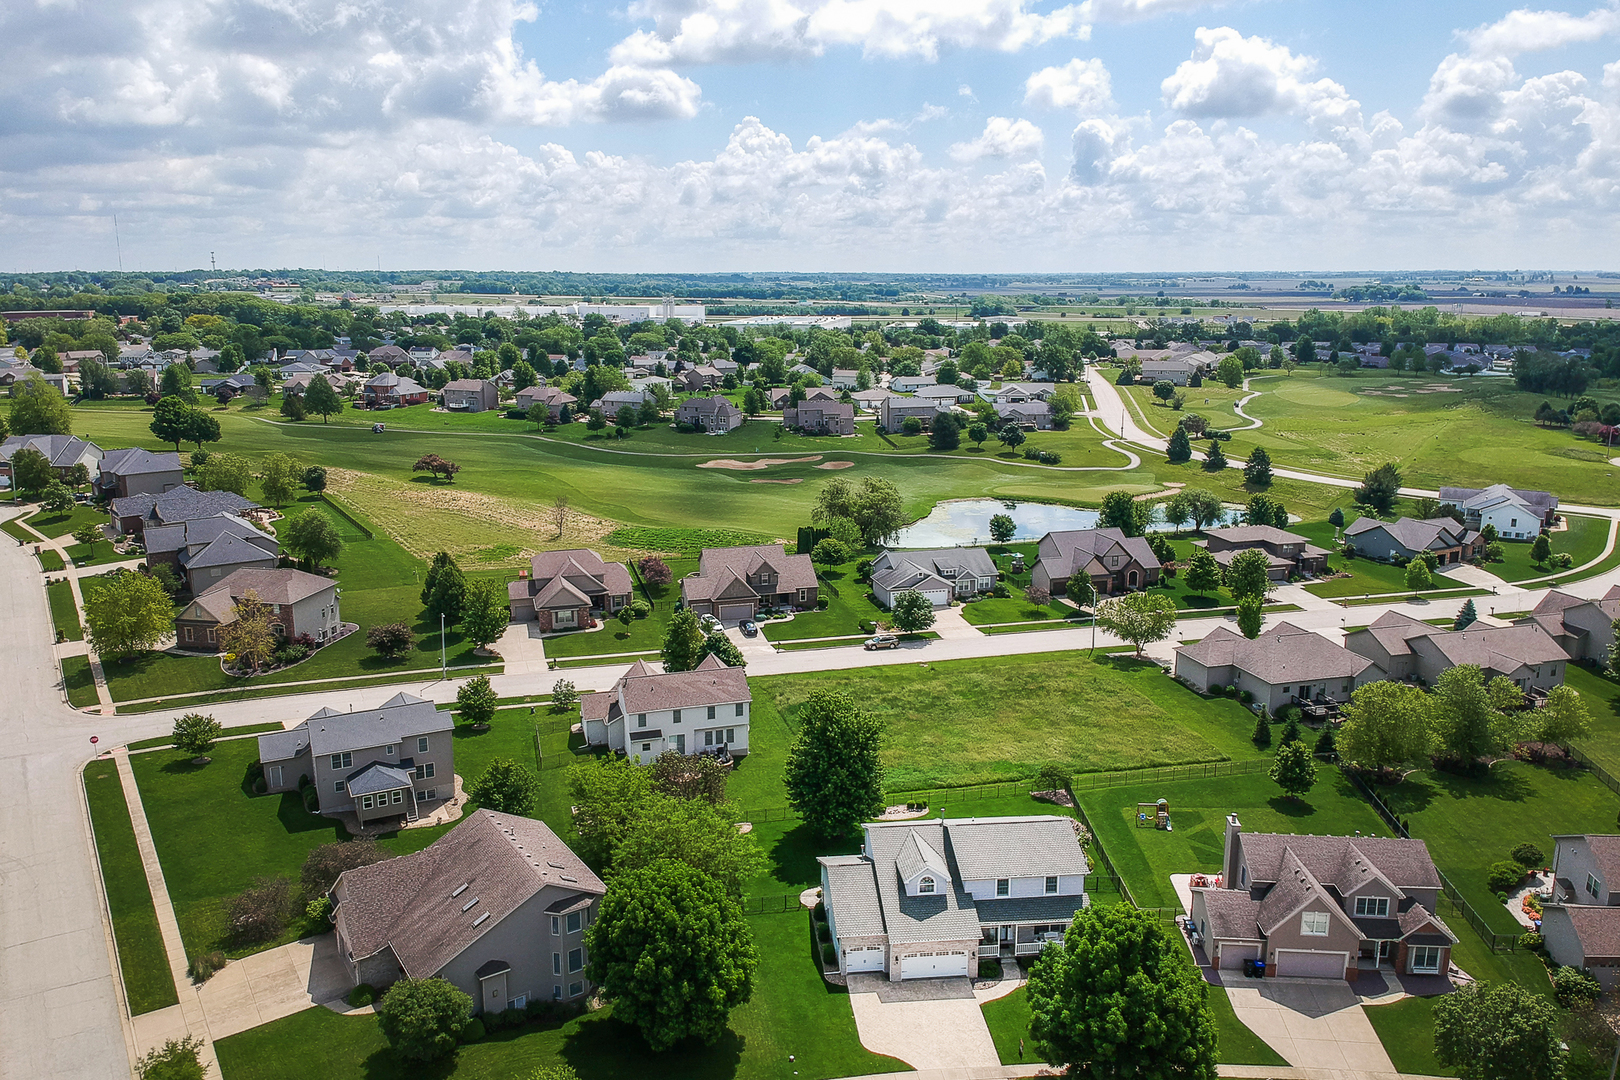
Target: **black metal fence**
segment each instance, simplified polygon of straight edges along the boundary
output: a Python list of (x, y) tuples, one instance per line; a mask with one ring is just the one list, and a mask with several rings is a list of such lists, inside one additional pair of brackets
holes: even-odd
[(1596, 777), (1614, 792), (1620, 793), (1620, 781), (1585, 753), (1575, 747), (1571, 746), (1566, 749), (1571, 758), (1593, 772)]
[(744, 914), (751, 915), (787, 913), (800, 907), (799, 894), (778, 894), (773, 896), (751, 897), (744, 897), (741, 902)]

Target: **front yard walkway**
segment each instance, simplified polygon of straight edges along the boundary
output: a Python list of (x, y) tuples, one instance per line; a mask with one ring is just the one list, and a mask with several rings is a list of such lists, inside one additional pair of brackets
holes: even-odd
[(870, 1051), (900, 1059), (918, 1070), (999, 1068), (1001, 1063), (971, 984), (966, 978), (918, 979), (894, 984), (882, 975), (854, 975), (849, 978), (849, 997), (861, 1043)]

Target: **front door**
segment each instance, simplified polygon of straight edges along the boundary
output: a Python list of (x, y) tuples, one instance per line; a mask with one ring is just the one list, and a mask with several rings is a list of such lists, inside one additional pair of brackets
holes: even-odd
[(1387, 940), (1382, 940), (1378, 942), (1378, 960), (1380, 964), (1389, 962), (1394, 948), (1395, 942)]
[(1002, 925), (999, 929), (999, 938), (1000, 944), (1004, 946), (1013, 944), (1015, 940), (1015, 928), (1011, 925)]
[(684, 734), (676, 734), (672, 736), (672, 748), (678, 753), (685, 754), (684, 740), (685, 738)]

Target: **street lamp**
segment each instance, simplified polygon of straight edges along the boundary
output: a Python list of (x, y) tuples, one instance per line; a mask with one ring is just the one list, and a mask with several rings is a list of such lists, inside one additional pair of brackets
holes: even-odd
[(445, 619), (445, 615), (441, 612), (441, 681), (447, 677), (446, 623)]

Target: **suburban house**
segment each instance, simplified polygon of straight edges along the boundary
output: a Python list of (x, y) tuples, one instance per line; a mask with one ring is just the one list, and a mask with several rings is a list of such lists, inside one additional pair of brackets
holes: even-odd
[(1556, 522), (1558, 497), (1542, 491), (1512, 489), (1503, 483), (1481, 489), (1443, 487), (1438, 491), (1441, 504), (1453, 504), (1463, 514), (1465, 527), (1480, 532), (1487, 525), (1493, 525), (1498, 536), (1508, 539), (1533, 539), (1544, 526), (1549, 527)]
[(1006, 402), (997, 401), (994, 406), (998, 419), (1004, 423), (1017, 424), (1021, 429), (1032, 430), (1051, 430), (1053, 422), (1051, 405), (1045, 401), (1028, 399), (1020, 401)]
[(763, 608), (813, 608), (818, 598), (819, 586), (810, 556), (806, 554), (786, 555), (782, 544), (703, 549), (698, 572), (681, 579), (682, 602), (697, 614), (713, 614), (723, 622), (737, 622), (754, 619)]
[(411, 361), (411, 354), (401, 347), (390, 344), (385, 344), (372, 349), (366, 354), (369, 362), (372, 366), (382, 364), (392, 368)]
[(1553, 862), (1555, 903), (1543, 904), (1541, 933), (1550, 955), (1560, 964), (1586, 970), (1611, 991), (1620, 981), (1620, 835), (1577, 834), (1552, 836), (1556, 847)]
[(1178, 386), (1188, 386), (1194, 371), (1207, 376), (1219, 362), (1219, 357), (1206, 350), (1183, 355), (1167, 355), (1155, 357), (1142, 357), (1141, 362), (1141, 380), (1148, 382), (1168, 381)]
[(648, 397), (644, 391), (634, 390), (610, 391), (591, 403), (591, 408), (600, 409), (606, 418), (613, 419), (621, 408), (627, 407), (637, 411)]
[(1162, 566), (1145, 539), (1125, 536), (1120, 529), (1103, 528), (1049, 532), (1039, 540), (1037, 559), (1032, 569), (1032, 584), (1054, 595), (1064, 595), (1070, 576), (1079, 571), (1087, 572), (1099, 597), (1132, 591), (1157, 583)]
[(710, 654), (693, 671), (657, 674), (644, 662), (638, 659), (609, 691), (584, 695), (581, 699), (582, 728), (587, 744), (623, 753), (638, 764), (647, 764), (671, 749), (684, 755), (713, 754), (722, 758), (747, 756), (751, 698), (744, 669), (729, 667)]
[(112, 499), (110, 511), (113, 525), (120, 535), (142, 535), (146, 528), (159, 525), (171, 525), (204, 518), (211, 518), (223, 513), (239, 515), (244, 511), (259, 508), (257, 504), (244, 497), (228, 491), (203, 492), (183, 485), (168, 489), (159, 494), (143, 493)]
[(936, 385), (937, 379), (932, 375), (922, 375), (918, 376), (892, 376), (889, 381), (888, 388), (891, 392), (898, 394), (907, 394), (914, 393), (922, 388)]
[(442, 401), (445, 408), (453, 411), (478, 412), (493, 410), (499, 407), (499, 389), (492, 380), (468, 378), (455, 380), (446, 384), (442, 391)]
[(888, 398), (894, 396), (891, 391), (879, 388), (875, 388), (863, 391), (853, 391), (850, 396), (853, 402), (862, 412), (877, 412), (881, 403)]
[(292, 641), (307, 634), (318, 645), (342, 635), (342, 625), (336, 583), (331, 579), (289, 568), (239, 569), (196, 595), (176, 618), (176, 645), (188, 651), (218, 652), (218, 631), (236, 620), (235, 604), (251, 591), (269, 610), (272, 631), (281, 640)]
[(878, 406), (879, 423), (886, 432), (898, 432), (907, 419), (914, 418), (919, 420), (925, 430), (929, 428), (937, 414), (950, 410), (950, 404), (938, 404), (923, 399), (892, 396), (882, 400)]
[(551, 420), (555, 422), (561, 420), (561, 410), (565, 407), (571, 408), (577, 404), (577, 399), (558, 388), (543, 386), (528, 387), (516, 394), (516, 408), (526, 412), (536, 404), (543, 404), (547, 407)]
[(93, 478), (93, 487), (98, 497), (118, 499), (141, 495), (156, 495), (184, 485), (184, 476), (178, 453), (169, 452), (154, 453), (140, 448), (128, 448), (104, 452), (99, 462), (99, 473)]
[(1388, 562), (1406, 563), (1422, 552), (1429, 551), (1435, 554), (1441, 566), (1471, 561), (1482, 547), (1482, 538), (1478, 532), (1464, 527), (1450, 517), (1426, 519), (1400, 518), (1393, 522), (1385, 522), (1369, 517), (1361, 517), (1344, 529), (1345, 538), (1360, 556)]
[(834, 401), (805, 400), (797, 406), (785, 409), (783, 422), (785, 427), (804, 431), (808, 433), (836, 435), (854, 435), (854, 405)]
[(948, 606), (953, 597), (964, 598), (991, 591), (997, 579), (997, 569), (983, 548), (948, 548), (922, 551), (884, 551), (871, 563), (871, 581), (873, 593), (879, 604), (887, 608), (892, 607), (896, 596), (909, 590), (921, 593), (936, 607)]
[(995, 404), (1011, 404), (1029, 401), (1048, 401), (1055, 387), (1050, 383), (1028, 383), (1008, 382), (998, 387), (979, 390), (979, 396)]
[(377, 708), (343, 713), (325, 707), (296, 727), (258, 736), (259, 756), (268, 792), (299, 791), (306, 780), (314, 786), (321, 815), (354, 814), (361, 826), (397, 816), (409, 821), (436, 809), (438, 801), (452, 797), (455, 783), (451, 713), (438, 711), (432, 702), (401, 692)]
[(1542, 627), (1560, 646), (1571, 660), (1607, 663), (1615, 636), (1613, 624), (1620, 617), (1620, 586), (1612, 586), (1600, 600), (1586, 600), (1552, 588), (1529, 614), (1529, 620)]
[(728, 399), (720, 396), (691, 397), (680, 404), (675, 413), (676, 422), (693, 426), (710, 433), (726, 433), (741, 427), (745, 420), (744, 412)]
[(628, 570), (623, 563), (605, 563), (596, 552), (586, 549), (541, 552), (532, 558), (530, 575), (509, 584), (509, 602), (513, 621), (538, 620), (542, 632), (580, 629), (589, 625), (593, 616), (607, 616), (631, 603), (633, 588)]
[(1477, 665), (1488, 679), (1503, 675), (1528, 694), (1543, 692), (1562, 684), (1569, 657), (1549, 633), (1533, 621), (1502, 627), (1481, 627), (1453, 630), (1436, 627), (1394, 611), (1385, 613), (1367, 627), (1347, 634), (1345, 647), (1373, 661), (1389, 679), (1403, 680), (1414, 679), (1431, 686), (1445, 671), (1459, 664)]
[(480, 809), (423, 850), (343, 872), (331, 890), (337, 947), (354, 983), (382, 989), (400, 978), (442, 978), (473, 998), (475, 1011), (487, 1015), (524, 1008), (534, 1000), (580, 1000), (594, 989), (586, 977), (585, 933), (597, 915), (606, 886), (542, 821)]
[(673, 378), (686, 392), (695, 393), (719, 388), (724, 378), (724, 373), (710, 365), (696, 365), (676, 373)]
[(1191, 889), (1194, 951), (1200, 965), (1225, 970), (1242, 968), (1244, 960), (1264, 960), (1267, 976), (1355, 980), (1360, 970), (1388, 967), (1400, 975), (1446, 974), (1456, 937), (1435, 911), (1441, 888), (1440, 878), (1423, 840), (1361, 836), (1349, 837), (1243, 833), (1236, 814), (1227, 817), (1221, 885)]
[(371, 376), (363, 385), (362, 391), (365, 402), (372, 408), (383, 406), (389, 407), (421, 404), (428, 400), (432, 392), (412, 379), (388, 371)]
[(929, 402), (939, 406), (947, 406), (957, 404), (970, 404), (976, 396), (976, 392), (958, 386), (937, 384), (920, 388), (914, 395), (917, 400)]
[(104, 453), (97, 445), (74, 435), (23, 435), (7, 437), (0, 445), (0, 476), (13, 477), (11, 462), (14, 455), (24, 449), (35, 450), (43, 455), (52, 468), (57, 479), (66, 481), (69, 472), (77, 465), (84, 465), (92, 477), (97, 475)]
[(1236, 556), (1244, 551), (1258, 549), (1266, 554), (1268, 562), (1268, 577), (1275, 581), (1285, 581), (1291, 576), (1326, 573), (1329, 551), (1311, 544), (1306, 537), (1271, 526), (1249, 525), (1210, 529), (1202, 543), (1223, 569), (1228, 569)]
[(1216, 687), (1235, 686), (1252, 694), (1256, 703), (1273, 713), (1287, 705), (1299, 702), (1344, 702), (1358, 686), (1384, 678), (1383, 672), (1370, 661), (1321, 635), (1281, 621), (1251, 640), (1227, 626), (1216, 627), (1203, 640), (1176, 648), (1174, 675), (1204, 694)]
[(143, 534), (149, 565), (166, 564), (174, 568), (192, 593), (201, 593), (238, 569), (250, 568), (273, 569), (280, 558), (277, 538), (252, 523), (231, 513), (222, 513), (210, 517), (193, 519), (173, 524), (149, 525)]
[(889, 980), (976, 975), (979, 958), (1005, 960), (1038, 955), (1047, 943), (1060, 940), (1077, 911), (1089, 905), (1084, 879), (1089, 870), (1071, 818), (1058, 816), (1017, 817), (868, 823), (863, 826), (864, 838), (860, 854), (819, 857), (823, 899), (841, 975), (885, 972)]
[(847, 390), (852, 391), (857, 389), (859, 380), (859, 369), (834, 369), (832, 372), (829, 380), (831, 387), (837, 390)]

